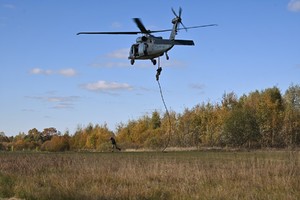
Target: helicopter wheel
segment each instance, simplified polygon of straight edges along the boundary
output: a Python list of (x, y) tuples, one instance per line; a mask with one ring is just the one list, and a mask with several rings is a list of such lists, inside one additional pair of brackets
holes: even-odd
[(150, 60), (152, 61), (153, 65), (156, 65), (157, 61), (154, 59)]
[(166, 59), (169, 60), (169, 57), (166, 51), (165, 56), (166, 54)]
[(134, 59), (131, 59), (131, 65), (133, 65), (135, 61)]

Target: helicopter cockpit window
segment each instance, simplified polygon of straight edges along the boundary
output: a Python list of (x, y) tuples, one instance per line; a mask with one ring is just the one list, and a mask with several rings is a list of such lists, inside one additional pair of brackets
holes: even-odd
[(131, 46), (131, 55), (136, 56), (138, 56), (138, 46), (139, 45), (135, 44)]
[(140, 43), (138, 46), (138, 55), (141, 56), (147, 55), (147, 46), (149, 46), (145, 43)]

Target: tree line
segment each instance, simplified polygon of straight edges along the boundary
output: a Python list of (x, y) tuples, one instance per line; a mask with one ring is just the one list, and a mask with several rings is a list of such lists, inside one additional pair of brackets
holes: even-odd
[(34, 150), (51, 151), (84, 150), (106, 151), (110, 149), (109, 137), (115, 136), (118, 143), (122, 148), (144, 148), (159, 149), (168, 145), (174, 147), (222, 147), (245, 148), (291, 148), (300, 146), (300, 85), (292, 85), (282, 94), (277, 86), (259, 91), (257, 90), (246, 95), (239, 97), (233, 92), (223, 94), (221, 102), (213, 104), (209, 102), (199, 104), (191, 108), (186, 108), (181, 114), (174, 111), (167, 113), (161, 113), (157, 111), (153, 111), (150, 115), (145, 115), (135, 120), (130, 120), (126, 123), (119, 123), (115, 132), (111, 131), (106, 125), (90, 124), (85, 127), (78, 127), (74, 135), (67, 132), (62, 134), (53, 127), (39, 131), (35, 128), (29, 130), (27, 134), (21, 133), (13, 137), (6, 137), (4, 133), (0, 133), (0, 149), (5, 150)]

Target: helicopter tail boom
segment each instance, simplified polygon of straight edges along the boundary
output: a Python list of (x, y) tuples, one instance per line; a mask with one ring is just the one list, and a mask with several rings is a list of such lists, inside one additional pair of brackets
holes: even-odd
[(156, 44), (162, 44), (177, 45), (184, 45), (193, 46), (195, 45), (193, 40), (178, 40), (174, 39), (176, 40), (160, 39), (159, 40), (157, 39), (153, 42)]

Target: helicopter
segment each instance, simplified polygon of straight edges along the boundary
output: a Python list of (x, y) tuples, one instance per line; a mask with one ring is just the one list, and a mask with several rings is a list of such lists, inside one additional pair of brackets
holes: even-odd
[[(171, 9), (175, 17), (171, 21), (173, 25), (172, 29), (156, 30), (151, 31), (146, 29), (142, 22), (140, 18), (133, 18), (133, 20), (139, 29), (140, 31), (115, 32), (80, 32), (76, 35), (87, 34), (118, 34), (129, 35), (144, 34), (136, 39), (136, 43), (131, 46), (129, 53), (129, 57), (131, 65), (135, 64), (135, 60), (150, 60), (155, 66), (157, 62), (155, 58), (159, 58), (165, 54), (167, 60), (169, 60), (168, 51), (176, 45), (181, 45), (194, 46), (194, 40), (182, 40), (174, 39), (178, 31), (184, 29), (187, 31), (189, 29), (199, 28), (213, 26), (217, 26), (217, 24), (212, 24), (197, 26), (187, 27), (186, 28), (182, 22), (181, 13), (182, 15), (182, 9), (180, 6), (178, 16), (172, 7)], [(159, 32), (171, 32), (169, 38), (170, 39), (165, 39), (152, 35), (152, 33), (157, 33)], [(179, 28), (179, 24), (181, 24), (183, 28)]]

